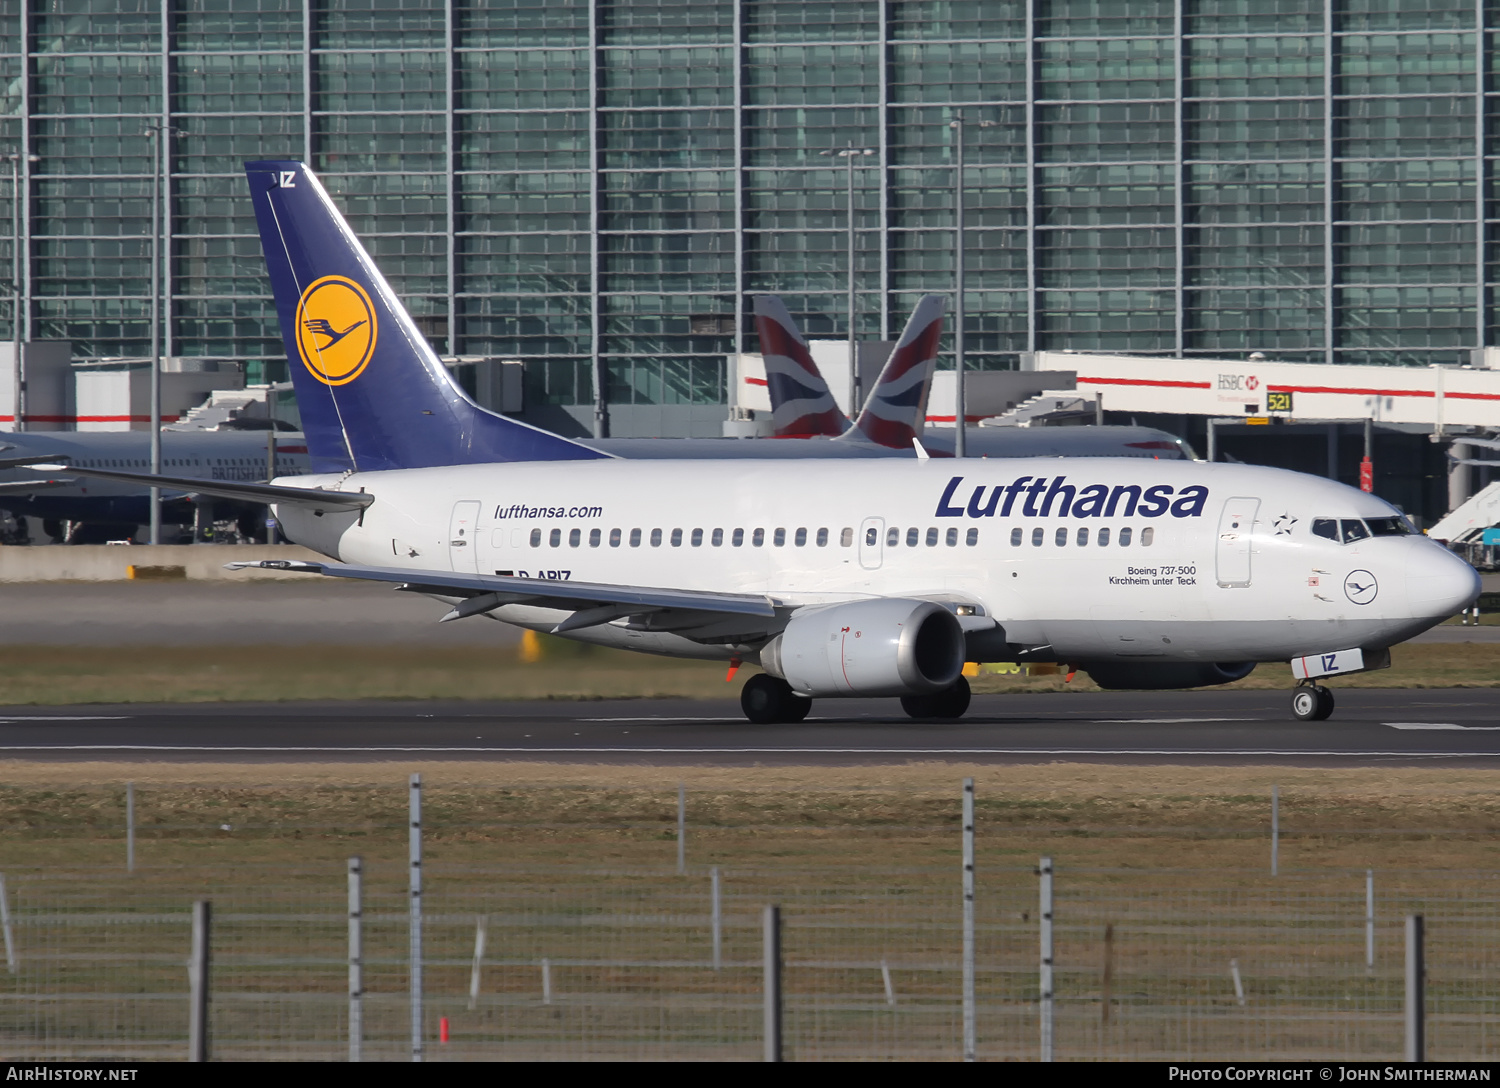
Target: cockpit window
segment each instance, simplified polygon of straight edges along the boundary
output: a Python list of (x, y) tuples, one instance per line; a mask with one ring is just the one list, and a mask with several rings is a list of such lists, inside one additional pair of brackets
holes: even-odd
[(1371, 518), (1366, 521), (1373, 536), (1398, 535), (1409, 535), (1414, 531), (1404, 517), (1388, 517), (1386, 518)]
[(1414, 532), (1406, 518), (1394, 517), (1363, 519), (1338, 519), (1324, 518), (1314, 519), (1311, 530), (1313, 535), (1346, 544), (1358, 541), (1372, 536), (1408, 535)]
[(1370, 532), (1363, 521), (1358, 519), (1340, 519), (1340, 538), (1343, 543), (1351, 543), (1370, 536)]

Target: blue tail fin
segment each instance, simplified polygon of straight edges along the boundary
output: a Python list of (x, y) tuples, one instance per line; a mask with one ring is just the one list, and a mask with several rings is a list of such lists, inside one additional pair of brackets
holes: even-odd
[(483, 410), (464, 394), (422, 336), (311, 170), (297, 161), (262, 161), (246, 163), (252, 198), (314, 472), (364, 471), (512, 461), (592, 459), (607, 456), (561, 437)]

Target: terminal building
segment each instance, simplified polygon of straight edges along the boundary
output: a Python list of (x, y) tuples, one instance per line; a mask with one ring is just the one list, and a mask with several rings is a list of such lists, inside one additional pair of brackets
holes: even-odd
[[(70, 341), (78, 360), (159, 355), (244, 362), (249, 383), (282, 380), (286, 367), (241, 169), (244, 159), (301, 157), (316, 168), (442, 355), (524, 363), (527, 415), (563, 429), (716, 435), (731, 400), (726, 361), (756, 347), (746, 316), (750, 293), (779, 292), (812, 337), (846, 335), (852, 232), (854, 333), (862, 341), (892, 340), (920, 293), (954, 290), (955, 199), (963, 193), (968, 366), (1006, 370), (1047, 351), (1390, 366), (1463, 365), (1500, 340), (1494, 299), (1496, 198), (1492, 35), (1498, 5), (1445, 0), (643, 0), (11, 0), (0, 9), (0, 60), (7, 74), (0, 143), (12, 176), (0, 175), (0, 269), (17, 266), (20, 339)], [(0, 296), (0, 340), (11, 336), (12, 299)], [(163, 257), (151, 276), (156, 201)]]

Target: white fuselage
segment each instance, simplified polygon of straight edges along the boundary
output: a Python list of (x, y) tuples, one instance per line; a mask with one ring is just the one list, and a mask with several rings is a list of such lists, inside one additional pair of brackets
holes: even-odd
[[(1277, 469), (1186, 462), (1048, 458), (1004, 460), (733, 462), (540, 462), (301, 477), (284, 483), (373, 493), (377, 500), (362, 513), (314, 513), (284, 504), (278, 512), (289, 538), (349, 563), (765, 595), (788, 608), (868, 597), (968, 599), (1001, 625), (1015, 652), (1060, 660), (1271, 661), (1353, 647), (1384, 647), (1411, 637), (1464, 607), (1479, 589), (1473, 568), (1420, 535), (1379, 535), (1343, 544), (1313, 533), (1314, 522), (1397, 518), (1387, 502), (1331, 481)], [(747, 649), (629, 630), (622, 621), (576, 632), (582, 640), (683, 656), (728, 657)], [(547, 630), (567, 613), (512, 604), (493, 613), (499, 619)]]

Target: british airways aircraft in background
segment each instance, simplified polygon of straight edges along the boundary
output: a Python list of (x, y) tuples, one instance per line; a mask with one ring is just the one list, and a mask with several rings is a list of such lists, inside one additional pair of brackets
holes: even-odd
[[(944, 303), (940, 295), (922, 297), (853, 424), (839, 408), (792, 316), (778, 296), (758, 295), (753, 303), (775, 433), (779, 438), (834, 439), (833, 444), (812, 442), (808, 452), (819, 456), (825, 450), (878, 448), (910, 455), (917, 441), (933, 456), (952, 456), (954, 436), (940, 432), (924, 432), (928, 398), (936, 366)], [(1118, 456), (1164, 459), (1194, 459), (1185, 441), (1159, 429), (1134, 426), (1100, 425), (1028, 428), (1012, 427), (990, 428), (966, 433), (969, 457), (1078, 456)]]
[[(266, 484), (203, 484), (201, 491), (274, 504), (288, 537), (333, 559), (246, 564), (383, 582), (448, 601), (447, 620), (484, 616), (586, 642), (672, 656), (760, 664), (740, 694), (752, 722), (800, 721), (818, 696), (898, 697), (912, 717), (959, 717), (968, 705), (965, 661), (1055, 661), (1085, 671), (1105, 687), (1172, 688), (1232, 682), (1262, 662), (1292, 663), (1294, 714), (1307, 720), (1327, 717), (1333, 698), (1316, 678), (1384, 666), (1389, 648), (1466, 607), (1479, 592), (1474, 569), (1411, 530), (1397, 510), (1376, 497), (1320, 478), (1254, 466), (1099, 458), (632, 462), (480, 410), (454, 383), (310, 170), (297, 161), (247, 163), (248, 178), (307, 437), (313, 474)], [(183, 488), (194, 480), (89, 469), (82, 474)]]
[[(0, 432), (0, 509), (16, 516), (42, 518), (50, 536), (74, 543), (97, 542), (128, 534), (149, 521), (149, 490), (138, 483), (107, 482), (79, 477), (70, 467), (150, 471), (150, 434), (144, 431), (123, 432)], [(206, 480), (255, 481), (267, 479), (268, 442), (266, 430), (173, 431), (162, 432), (162, 466), (168, 474)], [(300, 432), (277, 435), (275, 476), (296, 476), (308, 470), (306, 447)], [(172, 524), (190, 524), (195, 517), (187, 489), (177, 488), (163, 494), (163, 521)], [(262, 520), (259, 505), (240, 503), (241, 523)], [(23, 467), (40, 463), (51, 465), (45, 478)]]

